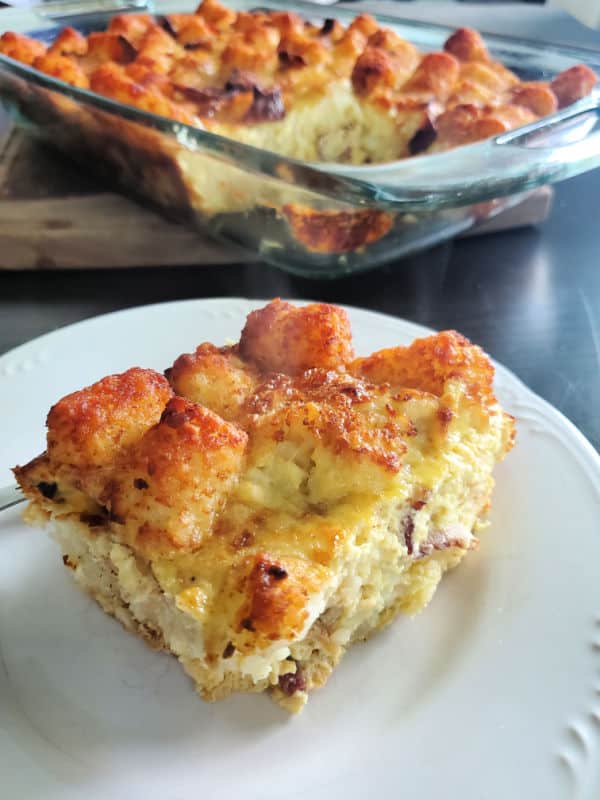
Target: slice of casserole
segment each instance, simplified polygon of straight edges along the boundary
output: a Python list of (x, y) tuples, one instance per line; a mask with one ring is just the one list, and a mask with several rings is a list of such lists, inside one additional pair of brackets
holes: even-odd
[(48, 523), (76, 580), (109, 613), (152, 645), (175, 653), (205, 699), (216, 700), (237, 691), (267, 691), (290, 712), (301, 709), (311, 689), (322, 686), (349, 645), (383, 627), (399, 613), (415, 614), (428, 604), (444, 572), (479, 544), (476, 535), (490, 506), (493, 466), (513, 446), (514, 420), (500, 408), (492, 390), (493, 368), (485, 353), (452, 330), (362, 358), (354, 359), (349, 322), (343, 309), (319, 304), (297, 307), (277, 300), (249, 315), (238, 345), (222, 347), (202, 343), (194, 353), (180, 356), (164, 377), (150, 369), (134, 368), (62, 398), (48, 413), (47, 451), (14, 473), (31, 502), (25, 515), (30, 522)]

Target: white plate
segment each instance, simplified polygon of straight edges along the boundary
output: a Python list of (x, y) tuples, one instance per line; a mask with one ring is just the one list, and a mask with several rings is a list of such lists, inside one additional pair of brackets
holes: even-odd
[[(491, 528), (483, 535), (481, 548), (444, 580), (430, 607), (416, 619), (403, 618), (367, 644), (355, 646), (324, 689), (314, 694), (300, 718), (290, 718), (263, 696), (239, 696), (211, 706), (200, 701), (174, 658), (150, 651), (76, 590), (55, 546), (40, 532), (21, 525), (16, 508), (0, 515), (0, 796), (13, 800), (43, 799), (128, 800), (319, 798), (485, 799), (594, 800), (600, 790), (600, 598), (598, 593), (600, 458), (574, 427), (503, 368), (498, 368), (497, 387), (503, 403), (518, 419), (518, 445), (498, 470)], [(44, 416), (51, 403), (65, 393), (135, 364), (162, 369), (205, 338), (219, 343), (238, 336), (247, 311), (262, 304), (243, 300), (208, 300), (151, 306), (104, 316), (54, 332), (17, 349), (0, 359), (0, 485), (11, 480), (7, 466), (27, 460), (42, 448)], [(425, 329), (403, 321), (351, 308), (350, 312), (358, 353), (411, 340)]]

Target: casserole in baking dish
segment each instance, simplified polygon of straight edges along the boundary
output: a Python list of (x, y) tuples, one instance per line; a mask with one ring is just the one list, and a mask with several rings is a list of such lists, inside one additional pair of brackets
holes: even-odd
[(396, 23), (337, 10), (336, 19), (315, 20), (313, 7), (301, 16), (267, 2), (261, 11), (249, 12), (250, 4), (234, 3), (238, 11), (206, 0), (194, 14), (170, 13), (170, 4), (161, 4), (162, 15), (120, 15), (109, 22), (105, 32), (50, 29), (37, 34), (43, 42), (12, 33), (3, 35), (0, 68), (0, 92), (67, 153), (84, 159), (170, 212), (200, 223), (216, 234), (259, 251), (266, 258), (295, 271), (326, 275), (363, 268), (444, 238), (516, 201), (514, 193), (594, 165), (599, 155), (595, 129), (595, 62), (589, 53), (556, 49), (542, 53), (523, 43), (491, 37), (490, 52), (476, 32)]

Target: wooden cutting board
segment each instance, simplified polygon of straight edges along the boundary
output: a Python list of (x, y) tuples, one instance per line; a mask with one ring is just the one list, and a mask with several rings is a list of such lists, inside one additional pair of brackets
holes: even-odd
[[(89, 268), (182, 265), (198, 266), (234, 263), (252, 260), (252, 256), (237, 248), (220, 245), (183, 226), (167, 221), (153, 211), (121, 195), (108, 191), (67, 160), (14, 126), (0, 133), (0, 269), (16, 269)], [(536, 192), (524, 203), (471, 230), (470, 235), (537, 223), (546, 217), (551, 206), (552, 190), (547, 187)]]
[(206, 239), (186, 227), (167, 221), (153, 211), (121, 195), (108, 191), (66, 159), (13, 126), (0, 142), (0, 269), (84, 268), (224, 264), (251, 260), (251, 256), (239, 249), (225, 247)]

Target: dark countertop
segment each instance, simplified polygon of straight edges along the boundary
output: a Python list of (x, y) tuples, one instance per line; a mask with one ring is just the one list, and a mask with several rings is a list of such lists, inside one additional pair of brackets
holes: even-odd
[[(326, 282), (296, 278), (259, 264), (220, 267), (76, 271), (0, 272), (0, 353), (40, 334), (75, 321), (120, 308), (182, 298), (229, 296), (310, 298), (361, 306), (412, 320), (434, 328), (457, 328), (482, 347), (572, 420), (600, 451), (600, 412), (597, 401), (600, 391), (600, 224), (598, 216), (600, 174), (598, 170), (559, 184), (551, 217), (539, 227), (455, 241), (363, 275)], [(568, 39), (576, 39), (576, 28), (571, 28)], [(557, 40), (561, 22), (556, 21)], [(584, 40), (589, 47), (589, 29)]]

